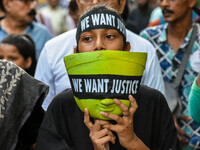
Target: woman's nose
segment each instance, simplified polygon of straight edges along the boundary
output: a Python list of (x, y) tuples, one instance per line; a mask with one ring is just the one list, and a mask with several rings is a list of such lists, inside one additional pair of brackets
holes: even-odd
[(97, 38), (97, 41), (96, 39), (94, 50), (96, 51), (101, 50), (105, 50), (105, 46), (103, 41), (99, 38)]
[(108, 105), (110, 105), (114, 103), (113, 99), (103, 99), (102, 101), (101, 99), (101, 104)]

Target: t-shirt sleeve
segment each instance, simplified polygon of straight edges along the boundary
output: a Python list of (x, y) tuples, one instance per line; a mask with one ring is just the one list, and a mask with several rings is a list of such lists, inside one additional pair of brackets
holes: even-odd
[[(62, 114), (60, 113), (62, 109), (62, 95), (57, 95), (53, 100), (48, 109), (45, 115), (44, 119), (40, 128), (36, 144), (36, 150), (71, 150), (71, 149), (64, 137), (61, 135), (59, 131), (63, 129), (65, 129), (61, 127), (64, 126), (63, 121), (64, 120), (60, 118), (63, 118)], [(66, 134), (66, 130), (62, 132), (65, 132)]]

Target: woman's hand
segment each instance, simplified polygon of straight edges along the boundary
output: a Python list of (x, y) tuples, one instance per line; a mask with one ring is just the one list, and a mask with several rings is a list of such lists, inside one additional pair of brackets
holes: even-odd
[(117, 123), (116, 125), (108, 124), (103, 125), (104, 128), (107, 128), (117, 133), (119, 140), (120, 144), (127, 149), (132, 149), (137, 150), (137, 149), (141, 150), (141, 149), (145, 150), (149, 148), (137, 137), (134, 131), (133, 122), (134, 115), (138, 107), (138, 106), (135, 99), (134, 100), (133, 96), (129, 95), (129, 99), (131, 103), (131, 107), (129, 108), (123, 103), (120, 101), (116, 99), (114, 99), (114, 102), (120, 107), (123, 112), (123, 116), (121, 117), (117, 115), (109, 114), (111, 113), (101, 112), (101, 114), (102, 116), (107, 117), (111, 119), (116, 121)]
[(105, 125), (111, 124), (107, 121), (101, 120), (95, 120), (95, 121), (94, 125), (90, 120), (88, 109), (87, 108), (85, 109), (84, 122), (90, 131), (90, 133), (89, 135), (93, 144), (94, 150), (109, 150), (109, 141), (113, 143), (114, 145), (115, 141), (115, 137), (112, 132), (108, 129), (107, 128), (103, 128), (104, 124)]

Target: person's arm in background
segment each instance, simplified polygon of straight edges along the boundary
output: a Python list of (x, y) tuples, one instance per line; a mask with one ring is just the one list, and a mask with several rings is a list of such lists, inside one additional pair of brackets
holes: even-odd
[[(200, 123), (200, 71), (197, 77), (194, 81), (192, 86), (191, 89), (189, 96), (189, 100), (188, 104), (189, 110), (191, 116), (196, 122)], [(200, 32), (199, 34), (199, 42), (200, 40)]]
[[(37, 65), (35, 73), (35, 78), (41, 81), (49, 86), (49, 92), (44, 102), (49, 102), (50, 103), (52, 99), (56, 94), (55, 92), (54, 79), (53, 73), (51, 67), (51, 65), (48, 60), (47, 57), (46, 47), (44, 45), (44, 47), (40, 55)], [(48, 106), (43, 103), (42, 108), (46, 111)]]
[(189, 111), (191, 115), (191, 116), (196, 122), (200, 123), (200, 72), (198, 76), (193, 83), (189, 97), (189, 104), (188, 102), (189, 107)]

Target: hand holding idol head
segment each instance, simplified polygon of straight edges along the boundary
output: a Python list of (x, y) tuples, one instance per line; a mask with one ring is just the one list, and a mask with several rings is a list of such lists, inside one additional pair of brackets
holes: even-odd
[(123, 21), (119, 15), (113, 10), (104, 5), (96, 5), (85, 12), (80, 19), (78, 24), (76, 36), (77, 46), (75, 49), (75, 54), (67, 56), (64, 59), (66, 67), (70, 80), (73, 91), (74, 97), (80, 109), (84, 112), (85, 108), (87, 108), (91, 117), (100, 119), (109, 120), (109, 118), (103, 117), (100, 113), (101, 111), (121, 116), (123, 112), (118, 105), (114, 102), (114, 98), (118, 99), (128, 107), (131, 105), (128, 96), (136, 94), (139, 87), (140, 81), (145, 67), (147, 55), (146, 53), (129, 52), (130, 48), (130, 43), (126, 41), (126, 29)]

